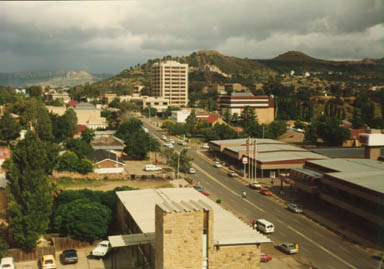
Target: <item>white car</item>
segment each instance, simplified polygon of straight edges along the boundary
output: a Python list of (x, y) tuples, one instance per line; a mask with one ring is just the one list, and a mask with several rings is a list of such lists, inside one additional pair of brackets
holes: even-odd
[(161, 138), (162, 140), (167, 141), (167, 137), (164, 135), (162, 135)]
[(183, 140), (179, 140), (176, 142), (180, 145), (184, 145), (182, 146), (187, 145), (187, 142)]
[(1, 263), (0, 268), (3, 269), (15, 269), (15, 266), (13, 261), (13, 257), (5, 257), (1, 259)]
[(219, 162), (215, 162), (214, 167), (219, 168), (223, 167), (221, 166), (223, 165)]
[(207, 149), (209, 149), (209, 147), (208, 143), (204, 143), (202, 147), (202, 148)]
[(162, 168), (155, 165), (149, 164), (147, 165), (146, 165), (144, 170), (147, 171), (157, 171), (162, 169)]
[(174, 145), (172, 143), (168, 142), (167, 142), (163, 144), (163, 146), (173, 149), (174, 147)]
[(175, 144), (175, 141), (172, 139), (171, 139), (168, 141), (172, 144)]
[(189, 170), (189, 174), (195, 174), (196, 172), (196, 171), (192, 166)]
[(92, 256), (100, 258), (105, 256), (109, 251), (111, 247), (110, 242), (108, 240), (104, 240), (99, 243), (93, 251), (92, 249)]

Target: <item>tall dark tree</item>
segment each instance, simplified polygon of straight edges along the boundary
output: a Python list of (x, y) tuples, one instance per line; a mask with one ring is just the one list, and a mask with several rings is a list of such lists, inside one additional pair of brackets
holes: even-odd
[(241, 114), (240, 119), (240, 124), (243, 128), (247, 128), (248, 125), (249, 127), (252, 123), (257, 122), (257, 118), (253, 109), (248, 106), (246, 106)]
[(27, 91), (31, 97), (40, 97), (42, 94), (42, 87), (40, 86), (31, 86), (27, 88)]
[(191, 134), (191, 135), (195, 135), (197, 130), (198, 118), (197, 118), (195, 110), (193, 109), (189, 116), (187, 117), (185, 127), (187, 132)]
[(7, 110), (2, 117), (0, 119), (0, 139), (3, 140), (7, 141), (8, 146), (10, 142), (10, 141), (16, 139), (20, 136), (20, 125), (16, 120), (12, 118), (10, 113)]
[(85, 141), (86, 143), (90, 144), (93, 139), (94, 139), (95, 135), (95, 131), (91, 129), (84, 129), (86, 130), (82, 131), (81, 135), (81, 139)]
[(50, 141), (53, 140), (53, 135), (52, 124), (51, 119), (47, 110), (45, 107), (39, 106), (37, 112), (37, 114), (36, 121), (32, 122), (32, 126), (34, 127), (35, 131), (38, 136), (40, 140), (46, 141)]
[(62, 117), (68, 127), (67, 128), (67, 137), (71, 138), (76, 134), (78, 129), (77, 122), (78, 121), (76, 113), (72, 108), (68, 109), (67, 109)]
[(47, 176), (52, 170), (54, 166), (53, 161), (57, 155), (57, 151), (54, 152), (50, 146), (40, 141), (34, 133), (28, 132), (24, 140), (21, 140), (15, 147), (9, 160), (4, 163), (3, 167), (7, 169), (7, 178), (9, 182), (7, 190), (9, 197), (9, 228), (12, 238), (17, 246), (26, 249), (31, 249), (35, 247), (40, 236), (46, 232), (52, 212), (52, 188)]

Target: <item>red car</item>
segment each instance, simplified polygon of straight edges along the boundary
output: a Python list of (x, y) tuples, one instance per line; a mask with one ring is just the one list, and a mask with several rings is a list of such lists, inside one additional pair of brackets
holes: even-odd
[(271, 260), (272, 260), (272, 258), (269, 254), (263, 253), (261, 253), (260, 260), (260, 262), (267, 262)]
[(264, 187), (264, 188), (260, 190), (260, 193), (266, 195), (267, 196), (271, 196), (272, 194), (272, 193), (268, 188)]

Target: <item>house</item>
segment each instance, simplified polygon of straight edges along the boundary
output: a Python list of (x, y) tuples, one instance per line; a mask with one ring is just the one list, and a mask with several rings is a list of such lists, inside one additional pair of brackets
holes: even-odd
[(87, 159), (92, 161), (96, 163), (97, 168), (93, 171), (96, 173), (100, 174), (119, 173), (123, 173), (125, 164), (123, 160), (116, 154), (107, 150), (99, 149), (92, 152), (87, 155)]
[(224, 125), (228, 124), (221, 118), (219, 114), (214, 113), (212, 114), (197, 114), (196, 117), (201, 121), (207, 121), (212, 127), (216, 125), (217, 124), (226, 124)]
[(114, 136), (115, 132), (116, 131), (97, 131), (96, 130), (94, 139), (90, 143), (93, 149), (96, 150), (105, 150), (110, 151), (115, 153), (119, 156), (121, 157), (125, 146), (124, 141)]
[(176, 122), (179, 123), (185, 123), (186, 120), (191, 113), (191, 111), (189, 110), (180, 110), (178, 111), (172, 111), (171, 114), (171, 119)]
[(11, 155), (11, 150), (8, 148), (0, 148), (0, 188), (5, 188), (7, 184), (6, 175), (6, 171), (3, 169), (1, 167), (6, 159), (10, 157)]

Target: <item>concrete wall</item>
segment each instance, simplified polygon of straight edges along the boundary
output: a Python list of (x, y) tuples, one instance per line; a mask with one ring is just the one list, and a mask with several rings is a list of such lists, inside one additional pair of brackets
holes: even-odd
[(213, 251), (210, 260), (209, 269), (225, 269), (256, 268), (260, 268), (260, 246), (254, 245), (241, 245), (239, 246), (221, 246), (217, 249)]

